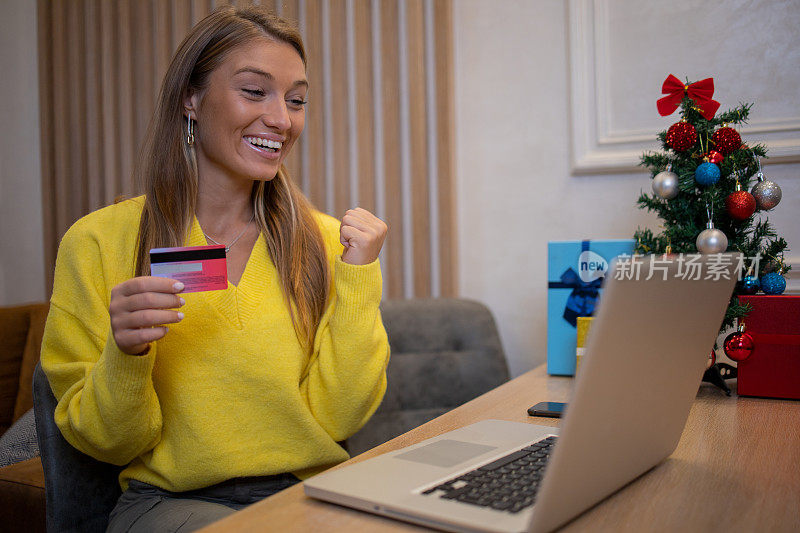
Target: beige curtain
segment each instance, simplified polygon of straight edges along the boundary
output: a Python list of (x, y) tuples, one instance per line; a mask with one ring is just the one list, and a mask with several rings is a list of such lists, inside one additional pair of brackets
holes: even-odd
[[(280, 15), (298, 21), (308, 52), (310, 89), (305, 132), (287, 160), (287, 168), (318, 209), (340, 218), (347, 208), (358, 205), (375, 212), (391, 227), (382, 255), (386, 297), (453, 296), (456, 292), (453, 163), (452, 17), (450, 0), (261, 0)], [(52, 272), (59, 240), (74, 221), (91, 211), (111, 203), (118, 195), (133, 195), (131, 170), (150, 118), (162, 78), (172, 54), (191, 26), (222, 2), (196, 0), (38, 0), (45, 252), (48, 292), (52, 285)]]

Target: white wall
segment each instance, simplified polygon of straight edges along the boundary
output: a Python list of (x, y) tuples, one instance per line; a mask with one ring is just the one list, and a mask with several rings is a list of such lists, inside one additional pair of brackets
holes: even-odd
[[(456, 144), (460, 295), (486, 302), (496, 316), (513, 376), (545, 361), (546, 340), (547, 244), (548, 240), (630, 238), (639, 224), (658, 230), (658, 220), (634, 206), (640, 190), (651, 188), (647, 172), (576, 175), (571, 174), (570, 89), (569, 3), (559, 0), (454, 0)], [(697, 36), (708, 21), (699, 14), (691, 25), (664, 24), (672, 38), (640, 42), (643, 23), (658, 27), (658, 20), (619, 15), (632, 0), (607, 0), (593, 3), (604, 8), (612, 39), (601, 66), (617, 78), (600, 88), (611, 92), (601, 104), (614, 128), (634, 130), (648, 128), (652, 136), (677, 120), (677, 116), (658, 118), (655, 107), (663, 79), (671, 72), (682, 78), (715, 77), (723, 110), (750, 98), (756, 101), (751, 118), (781, 112), (785, 123), (800, 120), (797, 89), (800, 85), (800, 52), (774, 59), (773, 39), (785, 40), (774, 45), (800, 51), (800, 45), (791, 21), (769, 20), (768, 30), (756, 5), (738, 0), (710, 4), (734, 20), (727, 26), (716, 19), (708, 41), (727, 36), (740, 45), (724, 48), (721, 53), (700, 58), (697, 51), (703, 40)], [(777, 164), (766, 167), (765, 174), (783, 188), (783, 201), (769, 217), (794, 251), (787, 255), (797, 267), (800, 250), (800, 164)], [(684, 0), (661, 7), (687, 19), (705, 3)], [(773, 3), (800, 13), (800, 3), (794, 1)], [(665, 54), (651, 53), (643, 60), (647, 47), (667, 50)], [(632, 3), (653, 10), (654, 3)], [(769, 70), (782, 61), (785, 70)], [(647, 104), (641, 111), (626, 105)]]
[(0, 146), (0, 305), (8, 305), (45, 299), (42, 234), (41, 184), (36, 13), (36, 0), (1, 0), (0, 5), (0, 63)]

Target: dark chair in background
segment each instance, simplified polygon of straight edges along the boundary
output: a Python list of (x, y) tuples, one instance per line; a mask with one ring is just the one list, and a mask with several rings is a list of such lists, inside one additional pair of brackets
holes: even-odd
[(33, 381), (33, 392), (37, 434), (44, 473), (45, 486), (47, 530), (53, 532), (73, 531), (78, 532), (105, 532), (109, 515), (121, 494), (118, 479), (121, 467), (98, 461), (78, 451), (64, 439), (53, 418), (57, 403), (41, 366), (37, 364)]
[(420, 425), (496, 387), (509, 379), (508, 369), (495, 322), (489, 308), (473, 300), (443, 299), (385, 300), (380, 307), (391, 348), (391, 356), (387, 371), (388, 385), (383, 402), (374, 415), (360, 431), (346, 441), (350, 455), (356, 455)]

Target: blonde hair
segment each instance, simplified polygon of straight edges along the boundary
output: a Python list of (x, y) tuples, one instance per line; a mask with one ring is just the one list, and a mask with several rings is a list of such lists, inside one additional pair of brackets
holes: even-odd
[[(149, 275), (149, 249), (156, 247), (181, 246), (186, 238), (195, 213), (198, 190), (198, 174), (194, 147), (186, 144), (186, 120), (183, 113), (183, 102), (186, 95), (202, 89), (207, 85), (210, 73), (220, 65), (231, 50), (254, 39), (265, 37), (294, 46), (306, 66), (306, 56), (301, 37), (295, 26), (258, 6), (237, 9), (228, 5), (218, 9), (199, 22), (181, 43), (166, 72), (155, 110), (135, 173), (135, 179), (145, 193), (145, 202), (140, 221), (136, 257), (135, 276)], [(297, 337), (308, 351), (313, 345), (313, 340), (328, 298), (330, 275), (324, 243), (310, 203), (292, 181), (282, 165), (273, 180), (254, 182), (251, 196), (256, 222), (267, 243), (268, 252), (277, 270)]]

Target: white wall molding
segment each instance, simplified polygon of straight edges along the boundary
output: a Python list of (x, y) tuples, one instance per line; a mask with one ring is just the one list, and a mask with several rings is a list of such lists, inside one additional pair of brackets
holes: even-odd
[[(610, 25), (608, 10), (610, 0), (569, 0), (568, 6), (571, 140), (570, 153), (571, 170), (573, 174), (596, 174), (643, 171), (638, 165), (643, 151), (660, 149), (654, 135), (663, 128), (657, 123), (658, 117), (655, 111), (655, 102), (661, 95), (653, 93), (653, 129), (614, 129), (611, 119), (611, 81), (609, 65), (618, 59), (611, 56), (609, 42), (610, 32), (624, 30)], [(767, 146), (769, 160), (764, 163), (800, 163), (800, 115), (767, 119), (756, 119), (739, 129), (746, 141), (762, 143)]]

